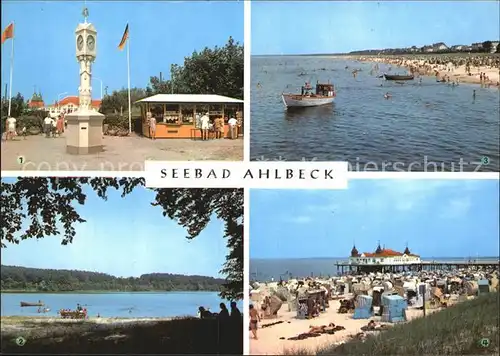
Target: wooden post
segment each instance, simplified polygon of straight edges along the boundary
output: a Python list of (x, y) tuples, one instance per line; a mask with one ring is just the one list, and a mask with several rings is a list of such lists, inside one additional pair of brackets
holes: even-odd
[(424, 286), (424, 292), (422, 298), (423, 296), (423, 314), (425, 318), (426, 315), (426, 300), (425, 296), (426, 292), (426, 286)]

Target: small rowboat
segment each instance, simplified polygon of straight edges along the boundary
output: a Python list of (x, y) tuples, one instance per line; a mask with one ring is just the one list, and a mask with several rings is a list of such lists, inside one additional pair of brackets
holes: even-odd
[(35, 303), (25, 302), (21, 301), (20, 304), (21, 307), (39, 307), (44, 306), (44, 303), (42, 302)]
[(412, 75), (392, 75), (384, 74), (384, 78), (387, 80), (400, 81), (414, 80), (414, 76)]
[(77, 310), (74, 311), (70, 310), (60, 310), (59, 312), (60, 316), (64, 319), (86, 319), (87, 315), (87, 314), (86, 310), (79, 311)]
[(306, 82), (306, 86), (302, 86), (301, 90), (301, 94), (282, 93), (282, 99), (284, 104), (286, 108), (300, 108), (320, 106), (325, 105), (332, 104), (334, 100), (336, 95), (334, 86), (331, 84), (321, 84), (317, 83), (316, 90), (313, 94), (312, 89)]

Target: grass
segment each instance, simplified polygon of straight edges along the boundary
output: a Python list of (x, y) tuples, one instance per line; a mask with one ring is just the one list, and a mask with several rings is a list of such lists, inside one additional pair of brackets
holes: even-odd
[[(243, 321), (237, 322), (219, 323), (214, 319), (180, 318), (167, 321), (140, 322), (117, 324), (98, 324), (87, 321), (78, 321), (73, 323), (53, 322), (36, 322), (26, 319), (6, 319), (8, 323), (24, 327), (19, 331), (14, 330), (6, 331), (2, 330), (1, 341), (1, 353), (38, 354), (74, 354), (78, 353), (93, 354), (223, 354), (243, 354)], [(23, 347), (16, 345), (16, 340), (20, 335), (27, 341)]]
[[(499, 355), (499, 309), (500, 295), (496, 292), (483, 295), (473, 300), (460, 303), (430, 315), (425, 318), (419, 318), (403, 324), (396, 325), (387, 331), (382, 332), (363, 341), (357, 340), (352, 340), (344, 344), (326, 347), (313, 352), (305, 349), (286, 350), (284, 354), (291, 355), (356, 355), (375, 356), (398, 355)], [(482, 339), (489, 339), (489, 347), (482, 347), (479, 342)]]

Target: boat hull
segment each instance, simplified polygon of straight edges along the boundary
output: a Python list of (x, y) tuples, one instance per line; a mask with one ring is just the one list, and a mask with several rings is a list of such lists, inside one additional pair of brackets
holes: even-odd
[(40, 307), (45, 305), (42, 303), (34, 303), (24, 302), (20, 302), (20, 306), (23, 307)]
[(390, 75), (384, 74), (384, 78), (387, 80), (400, 81), (414, 80), (414, 76), (412, 75)]
[(333, 104), (335, 96), (327, 97), (304, 97), (299, 95), (287, 94), (282, 94), (282, 98), (284, 105), (288, 108), (313, 107), (326, 105)]

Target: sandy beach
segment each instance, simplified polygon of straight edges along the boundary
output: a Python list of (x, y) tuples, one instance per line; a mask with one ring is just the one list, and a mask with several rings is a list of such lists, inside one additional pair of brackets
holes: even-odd
[[(278, 318), (274, 319), (262, 319), (258, 332), (258, 340), (251, 338), (250, 343), (250, 354), (271, 355), (290, 354), (290, 350), (306, 349), (312, 353), (318, 349), (335, 344), (346, 342), (362, 332), (361, 328), (367, 325), (370, 320), (374, 320), (379, 325), (386, 325), (389, 329), (393, 324), (380, 322), (381, 316), (375, 316), (370, 319), (353, 319), (353, 314), (341, 314), (337, 313), (340, 303), (337, 299), (329, 302), (330, 306), (326, 311), (313, 319), (296, 319), (296, 312), (281, 311), (286, 310), (288, 306), (284, 305), (278, 314)], [(326, 334), (301, 340), (287, 340), (287, 339), (309, 331), (310, 326), (316, 326), (327, 325), (331, 323), (344, 327), (345, 330), (337, 331), (334, 335)], [(423, 317), (423, 311), (410, 308), (407, 312), (408, 321), (419, 317)], [(280, 321), (284, 322), (279, 324), (262, 328), (262, 325), (274, 323)], [(438, 311), (440, 309), (428, 309), (427, 314)], [(382, 331), (369, 331), (365, 334), (384, 332)], [(348, 298), (353, 296), (351, 295), (345, 297)]]
[[(411, 55), (403, 56), (394, 55), (392, 56), (356, 56), (342, 57), (356, 60), (362, 62), (368, 62), (389, 64), (398, 68), (403, 68), (409, 71), (413, 71), (416, 75), (432, 76), (452, 82), (478, 84), (487, 87), (500, 87), (500, 70), (498, 63), (500, 56), (496, 55), (473, 57), (466, 55), (461, 56), (457, 55), (448, 56), (444, 54), (436, 57)], [(467, 69), (466, 61), (470, 61), (473, 63), (470, 67), (470, 76)], [(481, 72), (486, 78), (481, 79)]]

